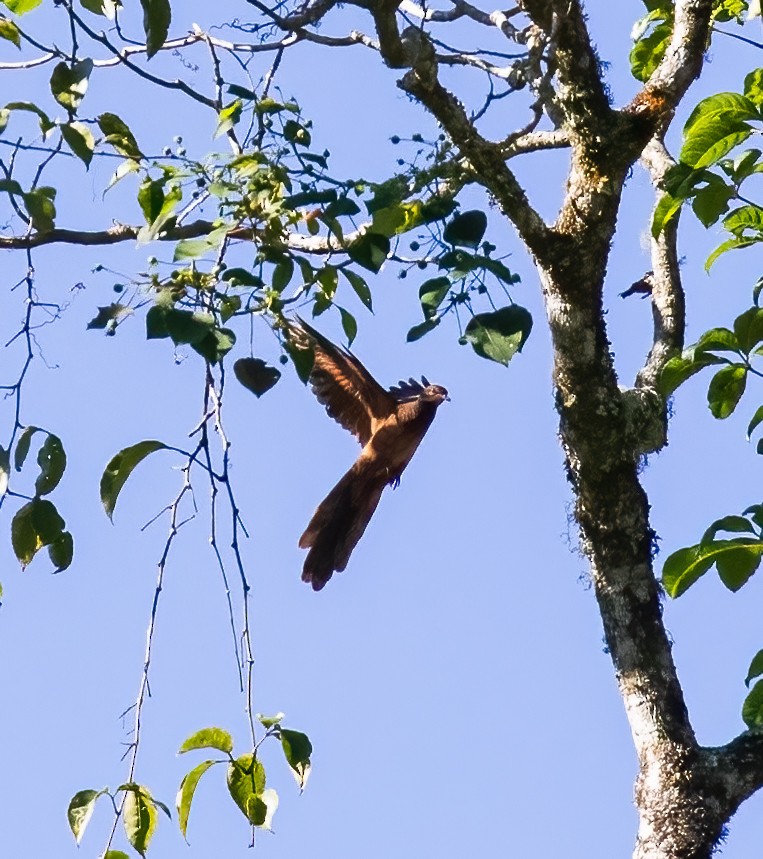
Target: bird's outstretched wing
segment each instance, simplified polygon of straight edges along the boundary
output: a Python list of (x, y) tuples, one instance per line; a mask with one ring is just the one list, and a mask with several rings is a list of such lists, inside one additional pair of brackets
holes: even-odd
[(324, 405), (328, 414), (345, 428), (355, 435), (364, 447), (380, 424), (395, 411), (398, 401), (396, 397), (381, 386), (351, 352), (335, 345), (297, 316), (293, 327), (306, 336), (314, 350), (315, 359), (309, 380), (319, 402)]

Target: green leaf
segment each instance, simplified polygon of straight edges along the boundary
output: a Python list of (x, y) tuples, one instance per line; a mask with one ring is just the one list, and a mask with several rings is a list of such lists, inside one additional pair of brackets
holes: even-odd
[(375, 273), (379, 271), (384, 263), (390, 251), (390, 241), (388, 237), (373, 232), (367, 231), (347, 247), (347, 253), (352, 260), (362, 267)]
[(734, 322), (734, 331), (739, 344), (739, 348), (745, 353), (749, 353), (755, 346), (763, 340), (763, 309), (756, 307), (752, 307), (737, 317)]
[(36, 498), (21, 507), (15, 514), (11, 524), (11, 534), (13, 550), (23, 569), (30, 563), (38, 551), (45, 546), (49, 546), (59, 539), (65, 528), (65, 523), (55, 507), (49, 500)]
[(730, 250), (752, 246), (761, 240), (757, 237), (751, 238), (733, 238), (724, 242), (715, 249), (708, 257), (704, 266), (706, 272), (709, 272), (710, 269), (720, 256)]
[(694, 546), (675, 551), (667, 558), (663, 567), (662, 581), (666, 591), (671, 597), (676, 598), (682, 594), (713, 566), (714, 562), (713, 558), (700, 553), (700, 546)]
[(34, 9), (41, 4), (42, 0), (3, 0), (4, 4), (11, 12), (20, 16)]
[(255, 715), (257, 719), (266, 729), (269, 729), (280, 724), (285, 717), (284, 713), (280, 712), (273, 716), (265, 716), (259, 713)]
[(763, 724), (763, 679), (755, 684), (743, 703), (742, 713), (742, 717), (746, 725), (751, 729), (759, 729)]
[(338, 307), (340, 313), (343, 330), (348, 341), (348, 347), (351, 346), (357, 334), (357, 330), (358, 328), (356, 319), (351, 313), (342, 307)]
[(759, 567), (763, 550), (763, 545), (759, 543), (750, 545), (749, 541), (741, 539), (725, 541), (728, 545), (727, 550), (717, 555), (716, 566), (721, 580), (728, 589), (735, 592), (743, 586)]
[(25, 461), (29, 451), (32, 437), (40, 429), (34, 426), (26, 426), (18, 438), (14, 455), (14, 466), (16, 471), (20, 471)]
[(76, 63), (70, 67), (66, 62), (60, 62), (54, 68), (50, 80), (50, 88), (55, 100), (71, 113), (76, 113), (87, 90), (90, 76), (93, 68), (93, 60), (88, 58)]
[(230, 755), (233, 748), (233, 741), (229, 732), (223, 729), (215, 727), (210, 727), (199, 730), (190, 736), (184, 741), (179, 750), (179, 754), (185, 753), (189, 751), (205, 748), (213, 748)]
[(242, 305), (241, 297), (237, 295), (219, 295), (220, 309), (220, 315), (222, 323), (226, 322), (236, 314), (241, 309)]
[(169, 0), (141, 0), (141, 5), (143, 9), (143, 26), (146, 37), (147, 59), (151, 59), (161, 48), (166, 40), (171, 20), (171, 9)]
[(419, 290), (419, 297), (425, 318), (430, 318), (436, 315), (438, 309), (450, 290), (451, 286), (451, 281), (446, 277), (440, 277), (425, 281), (421, 286)]
[(676, 216), (684, 202), (683, 198), (678, 198), (666, 193), (661, 196), (654, 210), (651, 226), (651, 233), (653, 238), (657, 240), (666, 227)]
[(368, 213), (372, 215), (377, 211), (400, 202), (408, 196), (409, 190), (409, 180), (403, 176), (395, 176), (382, 183), (371, 185), (374, 194), (373, 198), (365, 203)]
[(312, 746), (307, 736), (301, 732), (282, 728), (280, 732), (280, 738), (286, 760), (292, 770), (301, 792), (305, 788), (311, 771), (311, 764), (310, 759), (312, 752)]
[(23, 199), (25, 207), (32, 221), (32, 225), (37, 232), (44, 233), (51, 231), (55, 226), (56, 209), (51, 194), (52, 189), (41, 187), (24, 194)]
[(50, 119), (45, 112), (40, 109), (37, 105), (29, 102), (12, 102), (5, 105), (5, 110), (10, 111), (15, 111), (17, 110), (34, 113), (38, 117), (40, 129), (45, 138), (49, 131), (54, 128), (54, 124)]
[(315, 356), (314, 351), (311, 347), (304, 347), (295, 342), (293, 339), (286, 339), (283, 345), (285, 350), (291, 359), (297, 373), (299, 379), (306, 384), (309, 380), (310, 375), (313, 369)]
[(272, 283), (272, 287), (275, 291), (280, 293), (287, 287), (293, 276), (294, 270), (294, 262), (291, 258), (287, 257), (277, 263), (273, 270)]
[(234, 801), (250, 822), (254, 825), (262, 825), (268, 812), (261, 799), (258, 800), (265, 788), (265, 769), (261, 762), (255, 758), (252, 753), (247, 753), (229, 764), (227, 774), (227, 781), (229, 792)]
[(77, 845), (79, 845), (93, 813), (96, 800), (106, 792), (89, 789), (80, 791), (73, 796), (69, 804), (67, 812), (67, 816), (70, 828), (75, 838)]
[(716, 536), (719, 531), (727, 531), (737, 533), (754, 533), (754, 529), (751, 524), (744, 516), (734, 515), (729, 515), (717, 520), (711, 524), (704, 534), (700, 544), (703, 547), (714, 541)]
[(21, 187), (18, 182), (14, 180), (2, 179), (0, 182), (0, 192), (4, 192), (11, 195), (22, 196), (23, 192)]
[(311, 137), (310, 133), (305, 125), (293, 119), (289, 119), (283, 125), (283, 133), (286, 140), (297, 145), (309, 147), (311, 143)]
[(739, 364), (733, 364), (718, 370), (710, 382), (707, 397), (710, 410), (715, 418), (724, 419), (730, 416), (734, 411), (746, 387), (747, 367)]
[[(659, 22), (648, 35), (642, 37), (634, 44), (629, 57), (632, 75), (638, 80), (643, 82), (647, 81), (659, 64), (663, 57), (672, 36), (673, 25), (672, 20)], [(655, 18), (650, 15), (645, 23), (649, 24)]]
[(440, 316), (434, 316), (410, 328), (406, 336), (406, 342), (414, 342), (420, 339), (440, 324)]
[(680, 161), (695, 168), (713, 165), (753, 132), (748, 120), (760, 121), (761, 115), (755, 104), (748, 97), (736, 93), (727, 92), (715, 94), (701, 101), (692, 112), (684, 127), (684, 142), (680, 155)]
[(130, 159), (140, 160), (144, 157), (134, 136), (127, 124), (116, 114), (107, 112), (100, 115), (97, 119), (98, 126), (104, 135), (104, 141), (109, 144), (120, 154)]
[(211, 760), (206, 760), (196, 766), (183, 777), (176, 798), (176, 807), (178, 814), (178, 822), (181, 833), (185, 839), (187, 835), (187, 827), (190, 808), (196, 788), (202, 775), (212, 766), (218, 762)]
[(210, 253), (214, 253), (218, 252), (227, 234), (229, 227), (225, 225), (215, 229), (203, 238), (182, 240), (176, 245), (173, 257), (174, 262), (190, 259), (197, 259)]
[(10, 452), (1, 446), (0, 447), (0, 499), (4, 496), (7, 491), (10, 474)]
[(358, 274), (350, 270), (342, 268), (340, 270), (352, 287), (361, 302), (371, 311), (373, 312), (371, 292), (365, 280)]
[(690, 347), (679, 356), (669, 359), (662, 370), (659, 382), (660, 391), (666, 396), (671, 394), (689, 378), (708, 366), (725, 362), (719, 357), (708, 353), (696, 352), (694, 348)]
[(107, 333), (113, 333), (120, 320), (134, 313), (133, 309), (120, 303), (113, 303), (107, 306), (102, 306), (98, 307), (98, 312), (94, 318), (89, 321), (86, 327), (89, 330), (93, 329), (98, 330), (106, 329)]
[(73, 560), (74, 545), (72, 535), (67, 531), (62, 531), (48, 546), (48, 552), (50, 560), (54, 567), (54, 573), (62, 572), (70, 566)]
[(150, 454), (161, 449), (166, 449), (166, 445), (159, 441), (153, 440), (147, 440), (123, 449), (112, 458), (106, 467), (100, 482), (100, 497), (105, 510), (111, 520), (120, 491), (137, 465)]
[(110, 20), (114, 19), (117, 6), (121, 0), (80, 0), (82, 6), (95, 14), (101, 15), (106, 17)]
[(753, 432), (763, 421), (763, 405), (760, 405), (756, 411), (748, 426), (747, 433), (747, 440), (749, 441)]
[(237, 99), (221, 109), (218, 114), (218, 122), (213, 137), (215, 139), (226, 133), (234, 127), (240, 120), (243, 107), (241, 100)]
[(217, 364), (228, 354), (235, 344), (236, 340), (235, 334), (231, 329), (214, 327), (201, 339), (190, 344), (193, 349), (212, 365)]
[(66, 455), (61, 440), (53, 434), (49, 434), (38, 452), (37, 461), (40, 468), (40, 474), (35, 482), (36, 496), (48, 495), (59, 483), (63, 475), (66, 465)]
[(61, 132), (64, 139), (74, 154), (88, 167), (91, 162), (95, 145), (95, 139), (90, 130), (85, 124), (78, 122), (71, 122), (60, 126)]
[(17, 48), (21, 47), (20, 33), (17, 26), (11, 21), (3, 17), (0, 21), (0, 38), (12, 42)]
[(763, 674), (763, 650), (759, 650), (753, 658), (750, 664), (745, 681), (745, 685), (749, 688), (750, 681)]
[(704, 332), (693, 346), (687, 349), (694, 349), (695, 356), (700, 357), (700, 353), (710, 351), (728, 351), (737, 352), (740, 348), (739, 342), (736, 335), (730, 330), (724, 327), (717, 327)]
[(736, 189), (720, 181), (712, 183), (698, 191), (692, 203), (692, 208), (696, 216), (705, 227), (709, 227), (717, 222), (721, 216), (729, 210), (729, 200), (736, 195)]
[(446, 226), (443, 235), (444, 241), (454, 245), (476, 248), (482, 240), (487, 227), (487, 215), (480, 210), (470, 210), (456, 215)]
[(122, 851), (118, 850), (108, 850), (100, 859), (132, 859), (128, 855)]
[(157, 823), (157, 814), (156, 809), (146, 789), (136, 785), (128, 787), (125, 791), (125, 801), (122, 811), (125, 834), (130, 844), (140, 855), (144, 856), (156, 829)]
[(530, 333), (532, 326), (532, 317), (526, 309), (517, 305), (511, 305), (495, 311), (475, 315), (466, 326), (464, 335), (475, 351), (479, 355), (507, 366), (514, 354), (522, 349)]

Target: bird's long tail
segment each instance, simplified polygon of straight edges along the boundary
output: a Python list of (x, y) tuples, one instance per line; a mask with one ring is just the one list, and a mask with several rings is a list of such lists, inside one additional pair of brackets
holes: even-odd
[(310, 548), (303, 567), (302, 580), (311, 583), (315, 591), (322, 589), (335, 571), (343, 571), (355, 546), (363, 534), (378, 504), (387, 480), (387, 476), (364, 473), (356, 464), (345, 474), (318, 507), (299, 542), (300, 548)]

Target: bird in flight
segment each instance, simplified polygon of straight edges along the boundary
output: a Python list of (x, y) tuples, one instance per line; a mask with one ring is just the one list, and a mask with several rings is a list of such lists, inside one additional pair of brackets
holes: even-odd
[(313, 350), (314, 362), (309, 378), (313, 392), (331, 417), (357, 437), (363, 448), (358, 459), (319, 505), (299, 542), (299, 546), (310, 550), (303, 565), (302, 579), (317, 591), (323, 588), (335, 571), (344, 571), (352, 552), (365, 530), (387, 484), (398, 485), (402, 474), (427, 431), (440, 404), (449, 399), (447, 390), (442, 386), (430, 384), (424, 376), (420, 383), (412, 378), (386, 390), (371, 375), (350, 351), (335, 345), (299, 317), (289, 328), (289, 335), (295, 345)]

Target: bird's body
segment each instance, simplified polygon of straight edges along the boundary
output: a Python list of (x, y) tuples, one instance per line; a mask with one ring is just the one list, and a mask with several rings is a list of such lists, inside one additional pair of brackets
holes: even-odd
[(328, 582), (334, 571), (343, 571), (355, 546), (364, 532), (387, 484), (397, 484), (402, 474), (434, 419), (438, 406), (448, 397), (445, 389), (437, 385), (421, 384), (412, 379), (385, 391), (351, 353), (334, 345), (302, 320), (298, 320), (297, 331), (306, 337), (315, 355), (310, 381), (317, 398), (326, 407), (328, 414), (357, 436), (363, 447), (357, 460), (320, 504), (299, 541), (300, 548), (310, 548), (303, 569), (302, 578), (318, 591)]

